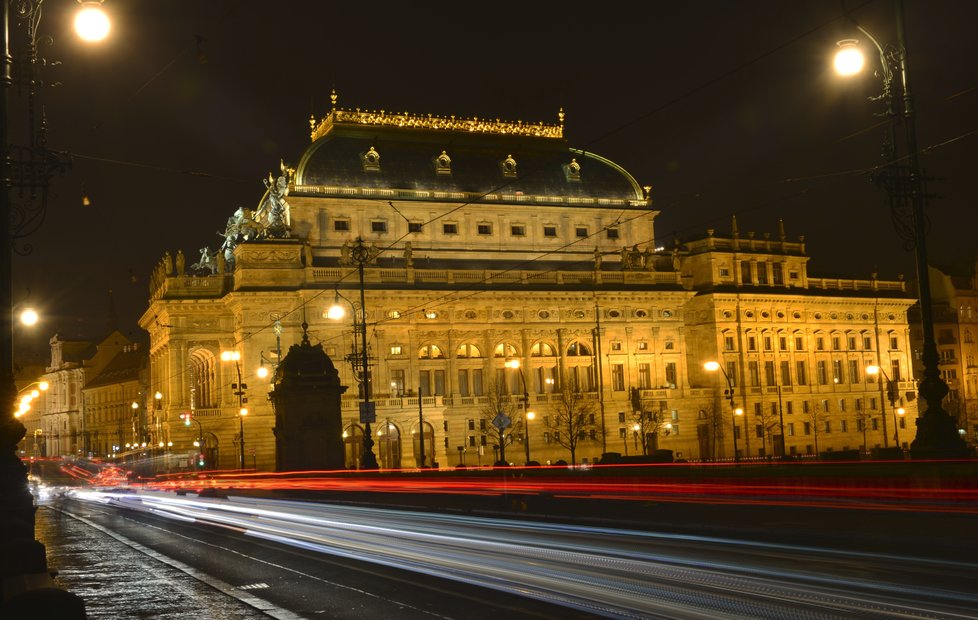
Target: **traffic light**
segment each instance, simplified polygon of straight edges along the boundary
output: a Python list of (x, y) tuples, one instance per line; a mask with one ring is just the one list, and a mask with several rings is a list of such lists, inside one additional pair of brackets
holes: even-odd
[(888, 381), (887, 389), (888, 397), (891, 406), (895, 405), (899, 398), (899, 393), (898, 384), (893, 381)]
[(182, 413), (184, 414), (180, 414), (180, 418), (184, 421), (184, 425), (186, 426), (190, 426), (191, 424), (192, 417), (191, 413)]

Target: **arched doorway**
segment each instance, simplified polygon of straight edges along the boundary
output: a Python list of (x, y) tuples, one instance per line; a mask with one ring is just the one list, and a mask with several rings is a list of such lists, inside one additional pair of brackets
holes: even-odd
[(413, 451), (415, 463), (418, 467), (432, 466), (435, 460), (434, 437), (434, 433), (432, 425), (428, 422), (424, 422), (424, 429), (423, 433), (425, 462), (423, 464), (420, 459), (421, 453), (421, 443), (422, 433), (417, 433), (418, 425), (416, 422), (411, 431), (412, 435)]
[(200, 447), (200, 454), (203, 454), (203, 465), (201, 465), (198, 454), (198, 460), (195, 466), (200, 469), (213, 469), (218, 466), (219, 450), (219, 445), (218, 438), (212, 433), (208, 432), (203, 435), (203, 446)]
[(352, 424), (343, 431), (343, 438), (345, 450), (345, 461), (347, 469), (358, 469), (360, 464), (363, 452), (363, 428), (356, 424)]
[(397, 426), (388, 420), (385, 423), (378, 425), (376, 443), (378, 449), (380, 462), (381, 467), (385, 469), (396, 469), (401, 467), (401, 446), (400, 431)]

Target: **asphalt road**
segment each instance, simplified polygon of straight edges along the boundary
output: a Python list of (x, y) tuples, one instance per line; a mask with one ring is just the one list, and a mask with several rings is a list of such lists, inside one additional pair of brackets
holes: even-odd
[(241, 603), (275, 617), (490, 618), (581, 618), (590, 617), (659, 618), (978, 618), (978, 562), (901, 554), (897, 531), (892, 552), (883, 553), (650, 532), (251, 498), (207, 499), (161, 493), (85, 493), (58, 500), (53, 507), (182, 572), (184, 577), (206, 583)]

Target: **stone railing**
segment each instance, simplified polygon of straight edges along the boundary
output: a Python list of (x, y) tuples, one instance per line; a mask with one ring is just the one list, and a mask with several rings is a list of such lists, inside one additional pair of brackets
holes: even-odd
[[(365, 282), (378, 283), (402, 283), (406, 284), (425, 283), (477, 285), (491, 286), (501, 284), (553, 285), (632, 284), (656, 285), (661, 284), (679, 284), (678, 272), (632, 271), (541, 271), (519, 270), (447, 270), (404, 268), (366, 268), (364, 275)], [(328, 268), (315, 267), (309, 270), (312, 283), (326, 283), (342, 281), (356, 282), (354, 267)]]
[(853, 279), (825, 278), (818, 278), (808, 277), (808, 289), (839, 290), (872, 291), (885, 291), (906, 292), (906, 283), (903, 281), (889, 281), (870, 279), (857, 280)]

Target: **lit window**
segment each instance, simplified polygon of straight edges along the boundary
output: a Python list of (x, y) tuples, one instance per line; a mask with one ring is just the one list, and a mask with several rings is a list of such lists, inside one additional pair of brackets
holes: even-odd
[(400, 345), (392, 345), (390, 348), (390, 354), (393, 355), (402, 355), (402, 346)]

